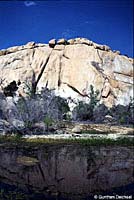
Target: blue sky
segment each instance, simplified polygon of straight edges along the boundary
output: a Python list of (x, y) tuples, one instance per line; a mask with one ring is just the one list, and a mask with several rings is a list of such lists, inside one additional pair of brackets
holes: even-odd
[(132, 0), (78, 0), (74, 1), (68, 0), (61, 0), (53, 1), (49, 0), (31, 1), (19, 1), (11, 0), (9, 1), (0, 1), (0, 49), (6, 48), (11, 46), (20, 45), (24, 44), (30, 41), (33, 41), (43, 43), (47, 43), (52, 38), (59, 38), (64, 37), (68, 39), (78, 37), (85, 37), (95, 42), (102, 44), (106, 44), (110, 46), (113, 50), (120, 50), (122, 54), (125, 54), (133, 58), (133, 16), (133, 9)]

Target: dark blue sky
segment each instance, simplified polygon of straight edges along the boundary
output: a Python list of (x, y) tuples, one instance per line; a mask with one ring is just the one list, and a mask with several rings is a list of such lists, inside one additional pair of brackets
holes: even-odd
[(53, 38), (57, 39), (63, 37), (68, 38), (66, 39), (77, 37), (85, 37), (95, 42), (102, 44), (106, 44), (110, 46), (113, 50), (120, 50), (122, 54), (126, 54), (131, 57), (133, 57), (133, 47), (132, 43), (133, 39), (133, 9), (132, 0), (87, 0), (89, 1), (81, 0), (77, 1), (61, 0), (53, 1), (49, 0), (31, 1), (19, 1), (11, 0), (9, 1), (0, 1), (0, 49), (6, 48), (12, 46), (24, 44), (28, 42), (28, 41), (32, 41), (44, 43), (48, 43), (49, 39)]

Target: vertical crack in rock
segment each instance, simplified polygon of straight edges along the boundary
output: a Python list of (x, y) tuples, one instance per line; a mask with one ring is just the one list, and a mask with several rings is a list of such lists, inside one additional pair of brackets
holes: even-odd
[(99, 52), (98, 48), (97, 50), (97, 54), (100, 60), (102, 65), (103, 65), (103, 60), (100, 55)]
[(38, 165), (40, 173), (41, 173), (42, 178), (44, 182), (45, 184), (46, 182), (46, 181), (44, 173), (41, 167), (40, 162)]
[(39, 81), (40, 80), (45, 69), (47, 64), (48, 64), (50, 57), (52, 53), (52, 50), (51, 52), (47, 58), (45, 63), (43, 65), (39, 74), (37, 78), (37, 80), (35, 80), (35, 71), (32, 78), (32, 94), (35, 94), (36, 93), (36, 89)]
[(58, 87), (60, 87), (61, 83), (61, 77), (59, 76), (61, 76), (62, 62), (62, 57), (64, 57), (68, 59), (70, 58), (67, 58), (64, 54), (65, 50), (64, 48), (63, 53), (59, 58), (60, 60), (59, 64), (59, 68), (58, 79)]
[(51, 187), (55, 187), (55, 184), (49, 184), (47, 183), (47, 179), (46, 179), (42, 168), (40, 162), (38, 165), (39, 170), (41, 174), (42, 180), (43, 178), (44, 183), (45, 187), (44, 185), (44, 190), (47, 190)]
[(107, 78), (107, 75), (103, 73), (105, 72), (102, 71), (105, 71), (101, 68), (102, 66), (103, 68), (104, 63), (103, 58), (100, 56), (99, 51), (97, 48), (97, 54), (101, 62), (100, 65), (101, 63), (101, 67), (99, 66), (99, 63), (98, 63), (94, 61), (91, 62), (92, 65), (100, 72), (104, 79)]
[(58, 152), (56, 150), (55, 155), (55, 172), (54, 177), (57, 183), (58, 168)]
[(35, 52), (35, 48), (34, 50), (33, 48), (32, 59), (34, 59)]
[(27, 174), (27, 184), (30, 185), (30, 176), (31, 175)]
[(60, 87), (61, 83), (61, 77), (60, 79), (62, 65), (62, 60), (61, 62), (62, 57), (60, 57), (59, 67), (58, 80), (58, 87)]

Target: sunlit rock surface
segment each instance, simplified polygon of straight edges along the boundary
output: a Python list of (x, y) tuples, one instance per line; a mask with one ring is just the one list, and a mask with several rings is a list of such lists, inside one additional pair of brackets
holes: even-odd
[(99, 90), (101, 102), (110, 107), (118, 104), (127, 105), (133, 95), (133, 59), (126, 56), (121, 55), (116, 51), (112, 51), (109, 46), (104, 45), (100, 45), (93, 42), (87, 39), (83, 38), (70, 39), (68, 41), (63, 38), (57, 41), (56, 43), (56, 39), (50, 40), (49, 44), (35, 44), (34, 42), (30, 42), (26, 45), (13, 47), (0, 51), (0, 68), (1, 90), (13, 81), (15, 80), (16, 82), (20, 81), (21, 83), (18, 88), (18, 93), (24, 96), (26, 95), (26, 87), (25, 83), (35, 87), (36, 91), (39, 91), (46, 87), (49, 89), (54, 89), (56, 94), (67, 98), (71, 97), (75, 101), (80, 100), (85, 101), (89, 101), (88, 95), (90, 91), (90, 85), (93, 85), (95, 90)]

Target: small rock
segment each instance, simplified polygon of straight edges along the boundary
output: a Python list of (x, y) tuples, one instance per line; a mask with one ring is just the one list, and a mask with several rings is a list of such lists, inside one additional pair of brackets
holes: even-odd
[(35, 46), (35, 42), (33, 41), (29, 42), (24, 46), (27, 48), (31, 48)]
[(0, 52), (0, 56), (6, 55), (7, 51), (5, 50), (1, 50)]
[(111, 49), (109, 46), (105, 45), (104, 46), (105, 51), (110, 51)]
[(65, 46), (61, 44), (62, 45), (56, 45), (54, 48), (54, 50), (64, 50)]
[(43, 47), (47, 46), (47, 44), (39, 43), (35, 45), (37, 46), (35, 47)]
[(24, 50), (26, 46), (24, 45), (18, 47), (18, 51)]
[(19, 46), (18, 48), (18, 46), (15, 46), (7, 49), (7, 53), (13, 53), (17, 51), (18, 51)]
[(38, 122), (34, 124), (34, 127), (43, 128), (45, 131), (46, 127), (45, 123), (41, 121), (42, 122)]
[(74, 39), (70, 39), (66, 42), (68, 42), (68, 44), (73, 45), (75, 41)]
[(74, 40), (74, 44), (85, 44), (91, 46), (93, 45), (93, 42), (85, 38), (77, 38)]
[(98, 49), (103, 50), (105, 50), (105, 46), (104, 45), (100, 45), (99, 44)]
[(72, 130), (73, 133), (80, 133), (81, 131), (81, 130), (80, 126), (75, 126)]
[(95, 49), (99, 49), (99, 47), (100, 45), (96, 43), (93, 42), (93, 46)]
[(113, 119), (114, 118), (110, 115), (106, 115), (105, 118), (109, 119)]
[(111, 122), (115, 119), (110, 115), (106, 115), (104, 119), (105, 124), (106, 123)]
[(32, 127), (34, 130), (34, 132), (40, 132), (38, 133), (42, 132), (40, 133), (45, 133), (47, 129), (45, 123), (43, 122), (39, 122), (35, 123)]
[(114, 50), (112, 51), (118, 55), (120, 55), (120, 51)]
[(66, 44), (68, 42), (63, 38), (62, 38), (58, 40), (57, 43), (57, 44), (61, 45), (62, 44)]
[(62, 130), (56, 130), (55, 133), (61, 135), (59, 134), (64, 134), (64, 131)]
[(49, 42), (49, 47), (54, 48), (54, 47), (56, 44), (56, 39), (51, 39)]
[(0, 135), (5, 135), (13, 130), (13, 128), (11, 124), (5, 120), (1, 119), (0, 120)]
[(12, 122), (12, 124), (15, 128), (20, 129), (24, 129), (25, 126), (23, 121), (17, 119), (13, 119)]

